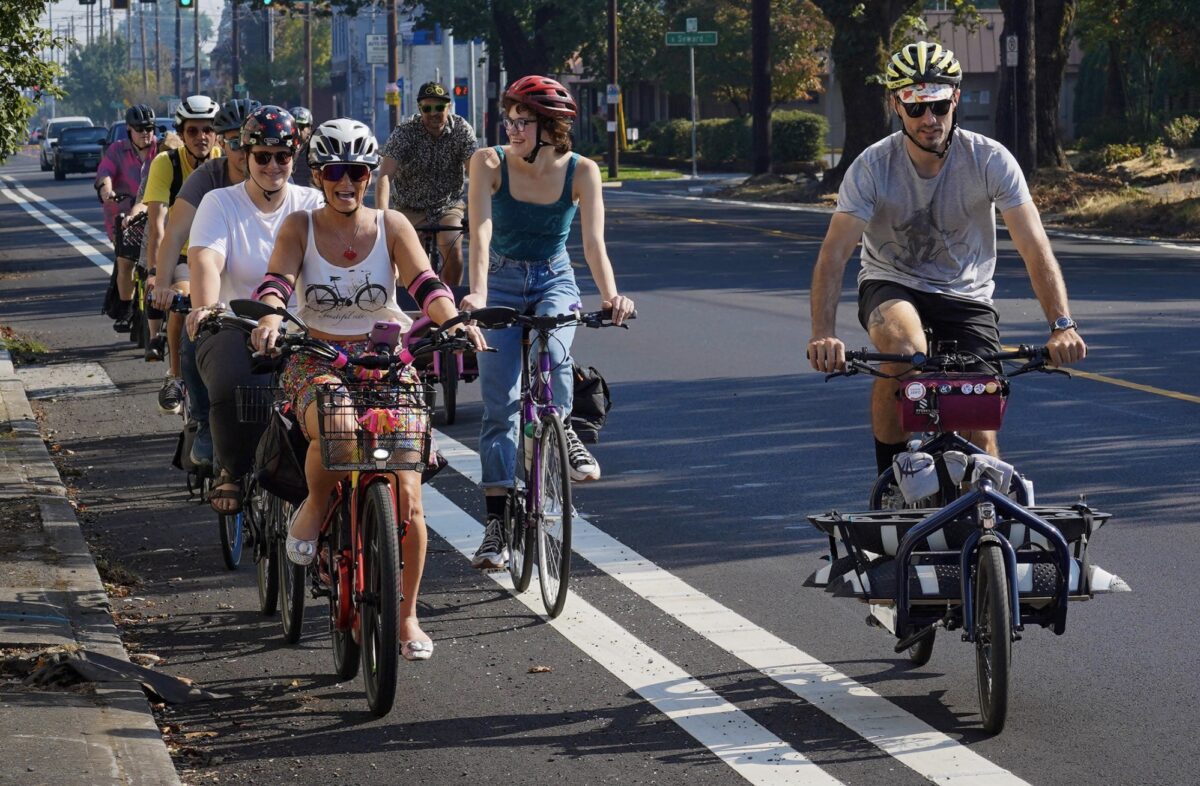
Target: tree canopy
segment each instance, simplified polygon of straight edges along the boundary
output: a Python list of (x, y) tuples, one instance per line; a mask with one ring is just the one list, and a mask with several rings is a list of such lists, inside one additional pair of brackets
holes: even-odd
[(42, 59), (39, 53), (54, 46), (60, 46), (65, 42), (54, 37), (48, 29), (38, 26), (39, 18), (46, 5), (45, 0), (6, 0), (0, 11), (0, 163), (16, 152), (27, 142), (27, 125), (37, 112), (37, 95), (62, 95), (56, 83), (61, 71), (56, 64)]
[(122, 88), (122, 81), (128, 69), (126, 41), (120, 38), (111, 38), (104, 33), (89, 45), (74, 48), (69, 52), (66, 75), (63, 81), (66, 106), (70, 112), (88, 116), (99, 124), (105, 124), (117, 114), (117, 110), (111, 105), (115, 102), (124, 105), (127, 98)]

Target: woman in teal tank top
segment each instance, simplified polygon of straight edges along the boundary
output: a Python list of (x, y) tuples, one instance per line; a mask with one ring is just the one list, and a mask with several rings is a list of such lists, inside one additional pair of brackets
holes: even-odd
[[(580, 213), (584, 256), (606, 308), (613, 308), (613, 321), (619, 324), (635, 310), (632, 299), (619, 294), (603, 237), (604, 214), (599, 167), (594, 162), (571, 152), (570, 128), (578, 110), (572, 95), (557, 81), (541, 76), (527, 76), (513, 82), (505, 92), (502, 105), (509, 144), (477, 151), (470, 160), (469, 212), (470, 218), (470, 292), (461, 302), (463, 310), (492, 306), (509, 306), (523, 313), (550, 315), (566, 313), (581, 300), (565, 245), (575, 214)], [(500, 528), (506, 496), (515, 481), (521, 353), (521, 328), (484, 331), (488, 345), (498, 351), (478, 355), (484, 409), (479, 451), (487, 512), (487, 531), (472, 564), (483, 569), (501, 569), (508, 559)], [(567, 327), (555, 333), (553, 400), (563, 408), (564, 422), (569, 423), (573, 389), (570, 350), (575, 328)], [(568, 429), (568, 455), (573, 481), (599, 479), (599, 466), (572, 430)]]

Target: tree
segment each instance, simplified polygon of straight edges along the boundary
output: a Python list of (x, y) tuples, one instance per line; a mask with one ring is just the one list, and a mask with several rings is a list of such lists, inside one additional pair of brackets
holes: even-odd
[(126, 42), (119, 38), (111, 38), (103, 34), (90, 45), (73, 49), (68, 56), (67, 75), (63, 81), (63, 88), (70, 111), (88, 116), (98, 121), (113, 117), (116, 111), (111, 104), (118, 102), (124, 103), (126, 97), (122, 89), (122, 80), (128, 68)]
[(1064, 168), (1069, 165), (1061, 144), (1061, 136), (1058, 121), (1063, 81), (1072, 38), (1072, 28), (1079, 0), (1042, 0), (1037, 3), (1035, 16), (1037, 65), (1036, 80), (1037, 150), (1036, 159), (1038, 167)]
[(49, 48), (65, 45), (65, 40), (52, 36), (50, 31), (38, 25), (39, 18), (46, 5), (45, 0), (8, 0), (0, 14), (0, 164), (26, 143), (28, 123), (37, 113), (37, 103), (42, 95), (62, 96), (56, 80), (62, 75), (56, 63), (44, 61), (40, 54)]

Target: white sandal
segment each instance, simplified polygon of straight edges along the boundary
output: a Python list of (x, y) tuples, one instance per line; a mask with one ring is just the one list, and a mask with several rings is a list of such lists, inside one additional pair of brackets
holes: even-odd
[(288, 521), (288, 534), (286, 539), (285, 548), (288, 559), (294, 564), (300, 566), (308, 566), (314, 561), (317, 550), (317, 539), (307, 540), (297, 538), (291, 535), (291, 529), (297, 516), (304, 505), (302, 504), (294, 510)]

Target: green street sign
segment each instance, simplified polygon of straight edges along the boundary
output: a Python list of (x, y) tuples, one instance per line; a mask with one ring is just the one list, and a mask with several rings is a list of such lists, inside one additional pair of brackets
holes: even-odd
[(240, 83), (235, 84), (233, 88), (235, 92), (241, 93), (246, 91), (246, 87), (245, 83), (238, 82)]
[(700, 31), (696, 32), (667, 32), (665, 37), (667, 46), (709, 46), (718, 44), (718, 35), (717, 31)]

